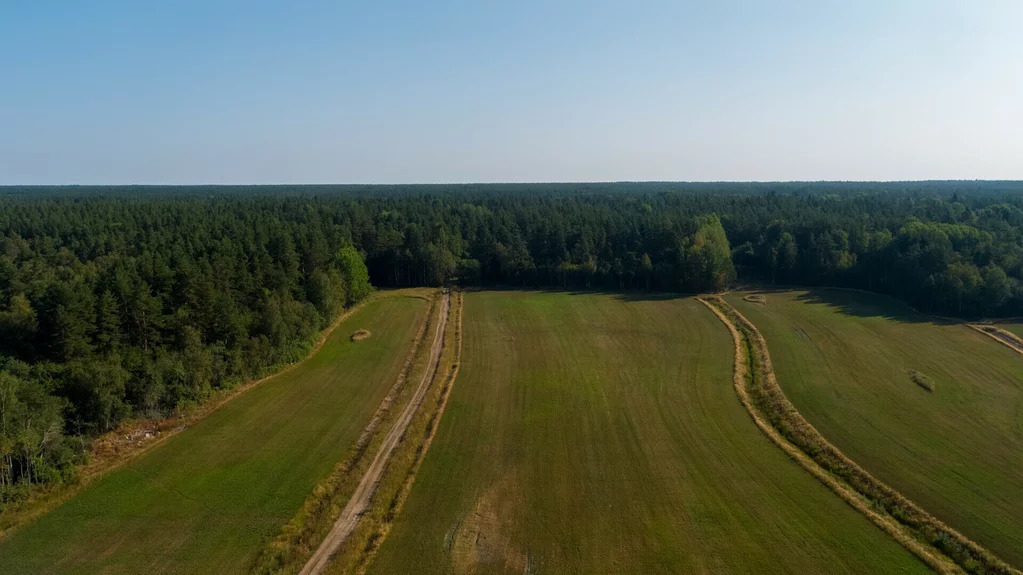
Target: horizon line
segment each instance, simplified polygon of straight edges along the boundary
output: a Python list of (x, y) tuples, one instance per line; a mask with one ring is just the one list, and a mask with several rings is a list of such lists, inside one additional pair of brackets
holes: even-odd
[(82, 187), (247, 187), (255, 186), (270, 187), (317, 187), (340, 186), (363, 187), (428, 186), (521, 185), (564, 185), (627, 184), (897, 184), (914, 183), (918, 184), (935, 183), (1023, 183), (1023, 179), (974, 179), (931, 179), (859, 180), (852, 179), (838, 180), (821, 179), (815, 180), (608, 180), (604, 181), (596, 180), (509, 181), (419, 182), (405, 182), (399, 183), (379, 182), (375, 183), (335, 182), (283, 182), (261, 183), (256, 182), (238, 183), (67, 183), (0, 184), (0, 188), (59, 188)]

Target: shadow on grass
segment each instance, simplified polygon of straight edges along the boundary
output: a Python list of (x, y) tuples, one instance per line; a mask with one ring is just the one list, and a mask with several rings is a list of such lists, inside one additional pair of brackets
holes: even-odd
[(682, 299), (694, 297), (697, 294), (653, 292), (639, 291), (631, 292), (611, 292), (614, 298), (620, 301), (630, 302), (649, 301), (666, 301), (678, 299)]
[(774, 287), (752, 286), (743, 291), (752, 294), (760, 294), (768, 297), (768, 306), (770, 306), (770, 295), (800, 291), (804, 292), (796, 297), (795, 301), (811, 304), (826, 305), (845, 315), (866, 318), (879, 318), (902, 323), (929, 323), (937, 325), (957, 325), (965, 323), (964, 320), (930, 315), (915, 310), (903, 302), (891, 296), (858, 290), (842, 288), (812, 287)]
[(698, 294), (666, 292), (658, 291), (648, 291), (639, 289), (633, 290), (626, 289), (622, 290), (592, 289), (539, 287), (494, 286), (474, 287), (461, 288), (466, 292), (483, 292), (487, 291), (508, 292), (513, 292), (525, 294), (556, 294), (573, 296), (594, 295), (609, 296), (616, 300), (627, 302), (656, 301), (666, 301), (689, 298)]

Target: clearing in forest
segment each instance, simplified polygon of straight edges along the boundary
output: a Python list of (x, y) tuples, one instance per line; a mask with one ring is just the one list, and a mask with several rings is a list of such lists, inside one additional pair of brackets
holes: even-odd
[[(245, 572), (263, 545), (293, 516), (311, 491), (352, 446), (401, 371), (426, 312), (426, 300), (399, 293), (377, 294), (337, 328), (319, 351), (295, 369), (257, 385), (186, 430), (92, 484), (69, 501), (0, 541), (0, 573), (115, 573)], [(355, 326), (370, 330), (374, 336), (354, 343), (349, 336)]]
[[(1017, 567), (1023, 565), (1023, 432), (1023, 357), (965, 324), (933, 320), (883, 296), (838, 290), (765, 291), (766, 305), (749, 303), (740, 292), (725, 298), (759, 328), (768, 345), (779, 385), (801, 414), (848, 457), (931, 514)], [(925, 375), (930, 391), (913, 379), (913, 373)]]
[(465, 296), (463, 353), (459, 374), (437, 434), (406, 503), (368, 569), (370, 573), (402, 573), (819, 572), (926, 572), (924, 565), (794, 463), (759, 431), (739, 402), (732, 384), (733, 343), (715, 315), (694, 299), (503, 291), (470, 293)]

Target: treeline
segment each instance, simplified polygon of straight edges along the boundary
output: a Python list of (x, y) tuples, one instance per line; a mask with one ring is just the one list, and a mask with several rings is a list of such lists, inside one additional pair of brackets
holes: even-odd
[[(389, 286), (436, 284), (453, 277), (465, 284), (608, 289), (650, 289), (695, 292), (716, 289), (731, 278), (733, 264), (740, 280), (793, 285), (852, 287), (894, 295), (924, 311), (970, 318), (1023, 315), (1023, 182), (936, 182), (897, 184), (738, 184), (662, 185), (659, 192), (639, 184), (568, 186), (521, 186), (517, 192), (506, 188), (420, 193), (411, 187), (403, 193), (366, 194), (351, 208), (361, 215), (352, 219), (353, 240), (365, 253), (374, 283)], [(711, 256), (700, 248), (707, 237), (713, 246), (731, 245), (731, 258)]]
[(867, 195), (844, 198), (775, 198), (772, 207), (748, 218), (736, 217), (729, 222), (729, 236), (738, 240), (732, 257), (742, 276), (772, 283), (853, 287), (896, 296), (923, 311), (966, 318), (1023, 316), (1023, 253), (1023, 194), (970, 195), (953, 192), (949, 197), (931, 196)]
[(321, 329), (370, 291), (368, 273), (345, 228), (309, 212), (297, 203), (253, 200), (214, 205), (196, 200), (140, 201), (125, 199), (21, 200), (0, 198), (0, 505), (21, 497), (32, 484), (67, 481), (83, 456), (86, 439), (110, 430), (127, 417), (160, 417), (183, 405), (204, 400), (214, 392), (257, 377), (305, 355)]
[(302, 186), (151, 188), (0, 188), (0, 501), (12, 499), (29, 483), (64, 480), (82, 454), (84, 441), (131, 416), (159, 415), (303, 356), (316, 332), (374, 285), (399, 287), (459, 282), (465, 285), (698, 292), (719, 290), (734, 281), (855, 287), (895, 295), (925, 311), (969, 317), (1023, 315), (1023, 184), (1014, 182), (927, 182), (919, 183), (668, 184), (664, 183), (422, 186)]

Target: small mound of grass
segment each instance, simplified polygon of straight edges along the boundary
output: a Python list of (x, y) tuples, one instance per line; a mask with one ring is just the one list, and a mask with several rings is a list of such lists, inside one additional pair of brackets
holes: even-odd
[(915, 370), (910, 370), (909, 373), (910, 379), (919, 386), (929, 392), (933, 392), (935, 388), (934, 383), (925, 375)]
[(760, 294), (752, 294), (744, 296), (744, 300), (749, 302), (761, 304), (766, 304), (766, 297)]
[(351, 335), (351, 341), (359, 341), (367, 338), (371, 336), (371, 331), (363, 329), (359, 329)]

